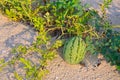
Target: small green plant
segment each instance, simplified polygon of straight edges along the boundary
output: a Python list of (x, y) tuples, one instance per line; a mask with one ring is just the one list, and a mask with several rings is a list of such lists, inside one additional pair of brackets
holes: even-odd
[(16, 72), (14, 72), (15, 78), (18, 80), (23, 80), (23, 78)]
[(104, 9), (109, 8), (109, 6), (112, 2), (112, 0), (103, 0), (103, 4), (101, 4), (100, 8), (101, 6), (101, 11), (103, 16), (101, 17), (106, 18), (106, 10)]
[(109, 28), (108, 26), (110, 26), (110, 22), (107, 20), (107, 16), (106, 9), (108, 9), (110, 4), (112, 3), (112, 0), (103, 0), (103, 3), (99, 6), (102, 8), (100, 8), (102, 13), (103, 23), (104, 23), (104, 27)]
[(74, 37), (68, 40), (64, 46), (63, 55), (64, 60), (69, 63), (72, 64), (78, 64), (84, 59), (86, 51), (86, 45), (82, 38), (78, 36), (79, 37)]

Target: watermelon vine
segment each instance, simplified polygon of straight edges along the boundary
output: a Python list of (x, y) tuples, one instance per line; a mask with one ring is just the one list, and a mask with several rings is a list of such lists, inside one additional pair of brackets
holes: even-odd
[[(80, 63), (83, 59), (85, 55), (86, 52), (89, 51), (95, 53), (96, 48), (92, 46), (93, 40), (96, 40), (101, 39), (101, 32), (105, 33), (111, 26), (107, 20), (106, 19), (106, 14), (105, 9), (108, 8), (108, 7), (112, 0), (104, 0), (102, 6), (101, 5), (102, 16), (103, 14), (102, 18), (95, 9), (90, 9), (87, 5), (83, 5), (80, 0), (57, 0), (53, 2), (49, 0), (4, 0), (0, 1), (0, 9), (1, 13), (5, 14), (10, 18), (15, 21), (20, 21), (24, 23), (34, 27), (38, 35), (36, 38), (36, 40), (32, 45), (28, 46), (19, 46), (17, 47), (12, 51), (16, 53), (17, 57), (16, 56), (10, 61), (6, 62), (3, 60), (0, 61), (4, 64), (0, 67), (2, 68), (6, 65), (13, 64), (17, 61), (18, 61), (23, 64), (24, 64), (24, 69), (26, 73), (24, 77), (20, 75), (15, 70), (14, 72), (15, 78), (19, 80), (25, 79), (30, 80), (42, 80), (42, 77), (49, 71), (46, 69), (47, 63), (48, 61), (53, 60), (56, 56), (57, 51), (64, 43), (64, 41), (66, 42), (64, 46), (63, 55), (64, 61), (65, 59), (68, 63), (73, 64)], [(36, 65), (31, 63), (29, 59), (28, 61), (26, 58), (30, 53), (39, 53), (37, 54), (43, 57), (39, 59), (39, 66)], [(52, 37), (56, 37), (55, 41), (51, 44)], [(67, 41), (64, 40), (68, 40), (69, 37), (70, 39), (71, 40)], [(116, 67), (119, 67), (118, 63)], [(80, 37), (75, 37), (77, 36), (82, 36)]]

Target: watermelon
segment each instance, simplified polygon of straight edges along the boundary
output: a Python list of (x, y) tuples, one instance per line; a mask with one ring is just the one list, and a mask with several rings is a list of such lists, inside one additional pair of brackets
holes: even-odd
[(86, 50), (86, 45), (83, 39), (79, 36), (75, 37), (73, 37), (67, 41), (66, 41), (64, 46), (63, 49), (63, 57), (66, 62), (70, 64), (78, 64), (84, 59)]

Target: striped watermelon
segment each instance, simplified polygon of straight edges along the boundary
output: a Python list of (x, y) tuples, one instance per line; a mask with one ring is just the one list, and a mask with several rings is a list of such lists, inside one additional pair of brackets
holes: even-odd
[(74, 37), (70, 39), (67, 41), (66, 42), (63, 49), (63, 57), (66, 62), (70, 64), (78, 64), (79, 63), (84, 59), (86, 50), (86, 45), (82, 38), (78, 36), (76, 37)]

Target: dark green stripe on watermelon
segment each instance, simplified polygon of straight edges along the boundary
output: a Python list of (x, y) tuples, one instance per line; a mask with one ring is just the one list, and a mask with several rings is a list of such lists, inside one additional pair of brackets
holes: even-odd
[(76, 64), (80, 63), (83, 59), (85, 55), (85, 50), (86, 48), (85, 43), (82, 39), (81, 37), (74, 37), (72, 38), (67, 41), (66, 42), (63, 49), (63, 57), (65, 61), (71, 64)]

